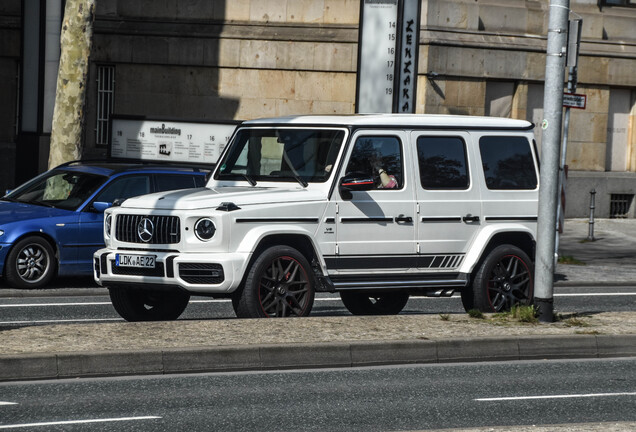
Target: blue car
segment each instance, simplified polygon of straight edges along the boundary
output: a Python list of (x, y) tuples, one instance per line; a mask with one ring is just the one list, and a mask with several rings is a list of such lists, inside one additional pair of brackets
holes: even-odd
[(129, 162), (73, 161), (59, 166), (38, 176), (14, 190), (0, 199), (0, 271), (7, 285), (17, 288), (37, 288), (45, 286), (56, 276), (79, 276), (92, 274), (93, 253), (103, 246), (103, 211), (116, 201), (148, 193), (205, 186), (210, 169), (161, 165), (152, 165)]

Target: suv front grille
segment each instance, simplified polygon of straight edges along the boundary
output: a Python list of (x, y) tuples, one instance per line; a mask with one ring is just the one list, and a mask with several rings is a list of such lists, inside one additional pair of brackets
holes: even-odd
[[(164, 216), (152, 215), (148, 216), (140, 215), (127, 215), (123, 214), (117, 216), (115, 230), (115, 238), (119, 241), (131, 243), (162, 244), (170, 244), (179, 243), (180, 239), (180, 221), (178, 217), (174, 216)], [(149, 239), (146, 241), (141, 238), (139, 234), (139, 225), (147, 219), (151, 223), (146, 225), (147, 231), (151, 231), (152, 236), (147, 234)]]

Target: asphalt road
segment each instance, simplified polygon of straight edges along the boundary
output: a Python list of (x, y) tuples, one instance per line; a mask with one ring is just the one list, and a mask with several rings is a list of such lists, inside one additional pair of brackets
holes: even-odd
[(636, 421), (636, 358), (605, 360), (519, 362), (383, 367), (371, 368), (158, 376), (4, 383), (0, 385), (0, 429), (22, 428), (28, 430), (170, 431), (179, 430), (267, 431), (276, 430), (317, 431), (398, 431), (485, 426), (541, 425), (601, 422)]
[[(0, 327), (6, 328), (45, 324), (114, 321), (122, 320), (113, 308), (107, 295), (95, 296), (53, 296), (42, 290), (42, 296), (14, 297), (0, 297)], [(560, 313), (587, 313), (621, 311), (636, 311), (636, 286), (598, 287), (555, 287), (555, 312)], [(230, 300), (193, 297), (188, 307), (180, 319), (231, 319), (235, 317)], [(448, 298), (436, 298), (412, 297), (402, 314), (443, 314), (464, 313), (459, 295)], [(312, 316), (336, 316), (349, 314), (336, 294), (318, 294), (312, 312)]]

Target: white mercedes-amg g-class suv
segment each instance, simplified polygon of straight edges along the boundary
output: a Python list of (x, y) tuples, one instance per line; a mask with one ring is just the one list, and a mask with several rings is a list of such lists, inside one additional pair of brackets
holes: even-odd
[(111, 300), (118, 313), (128, 321), (176, 319), (185, 309), (192, 294), (231, 298), (238, 317), (270, 317), (305, 316), (310, 313), (316, 292), (338, 292), (346, 308), (354, 314), (399, 314), (411, 296), (448, 296), (459, 290), (466, 310), (499, 311), (532, 301), (538, 194), (538, 161), (531, 125), (528, 121), (483, 117), (424, 115), (358, 115), (350, 116), (296, 116), (243, 122), (231, 138), (205, 188), (157, 193), (129, 199), (105, 212), (105, 247), (94, 254), (95, 281), (109, 289)]

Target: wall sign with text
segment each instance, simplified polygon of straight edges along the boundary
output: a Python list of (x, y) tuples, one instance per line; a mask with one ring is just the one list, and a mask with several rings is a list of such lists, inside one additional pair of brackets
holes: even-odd
[(239, 122), (208, 123), (156, 120), (141, 118), (112, 116), (111, 139), (109, 149), (109, 156), (115, 158), (125, 158), (158, 161), (200, 163), (216, 163)]
[(395, 112), (410, 113), (415, 112), (416, 88), (419, 45), (419, 33), (421, 0), (361, 0), (356, 105), (356, 113), (388, 113)]

